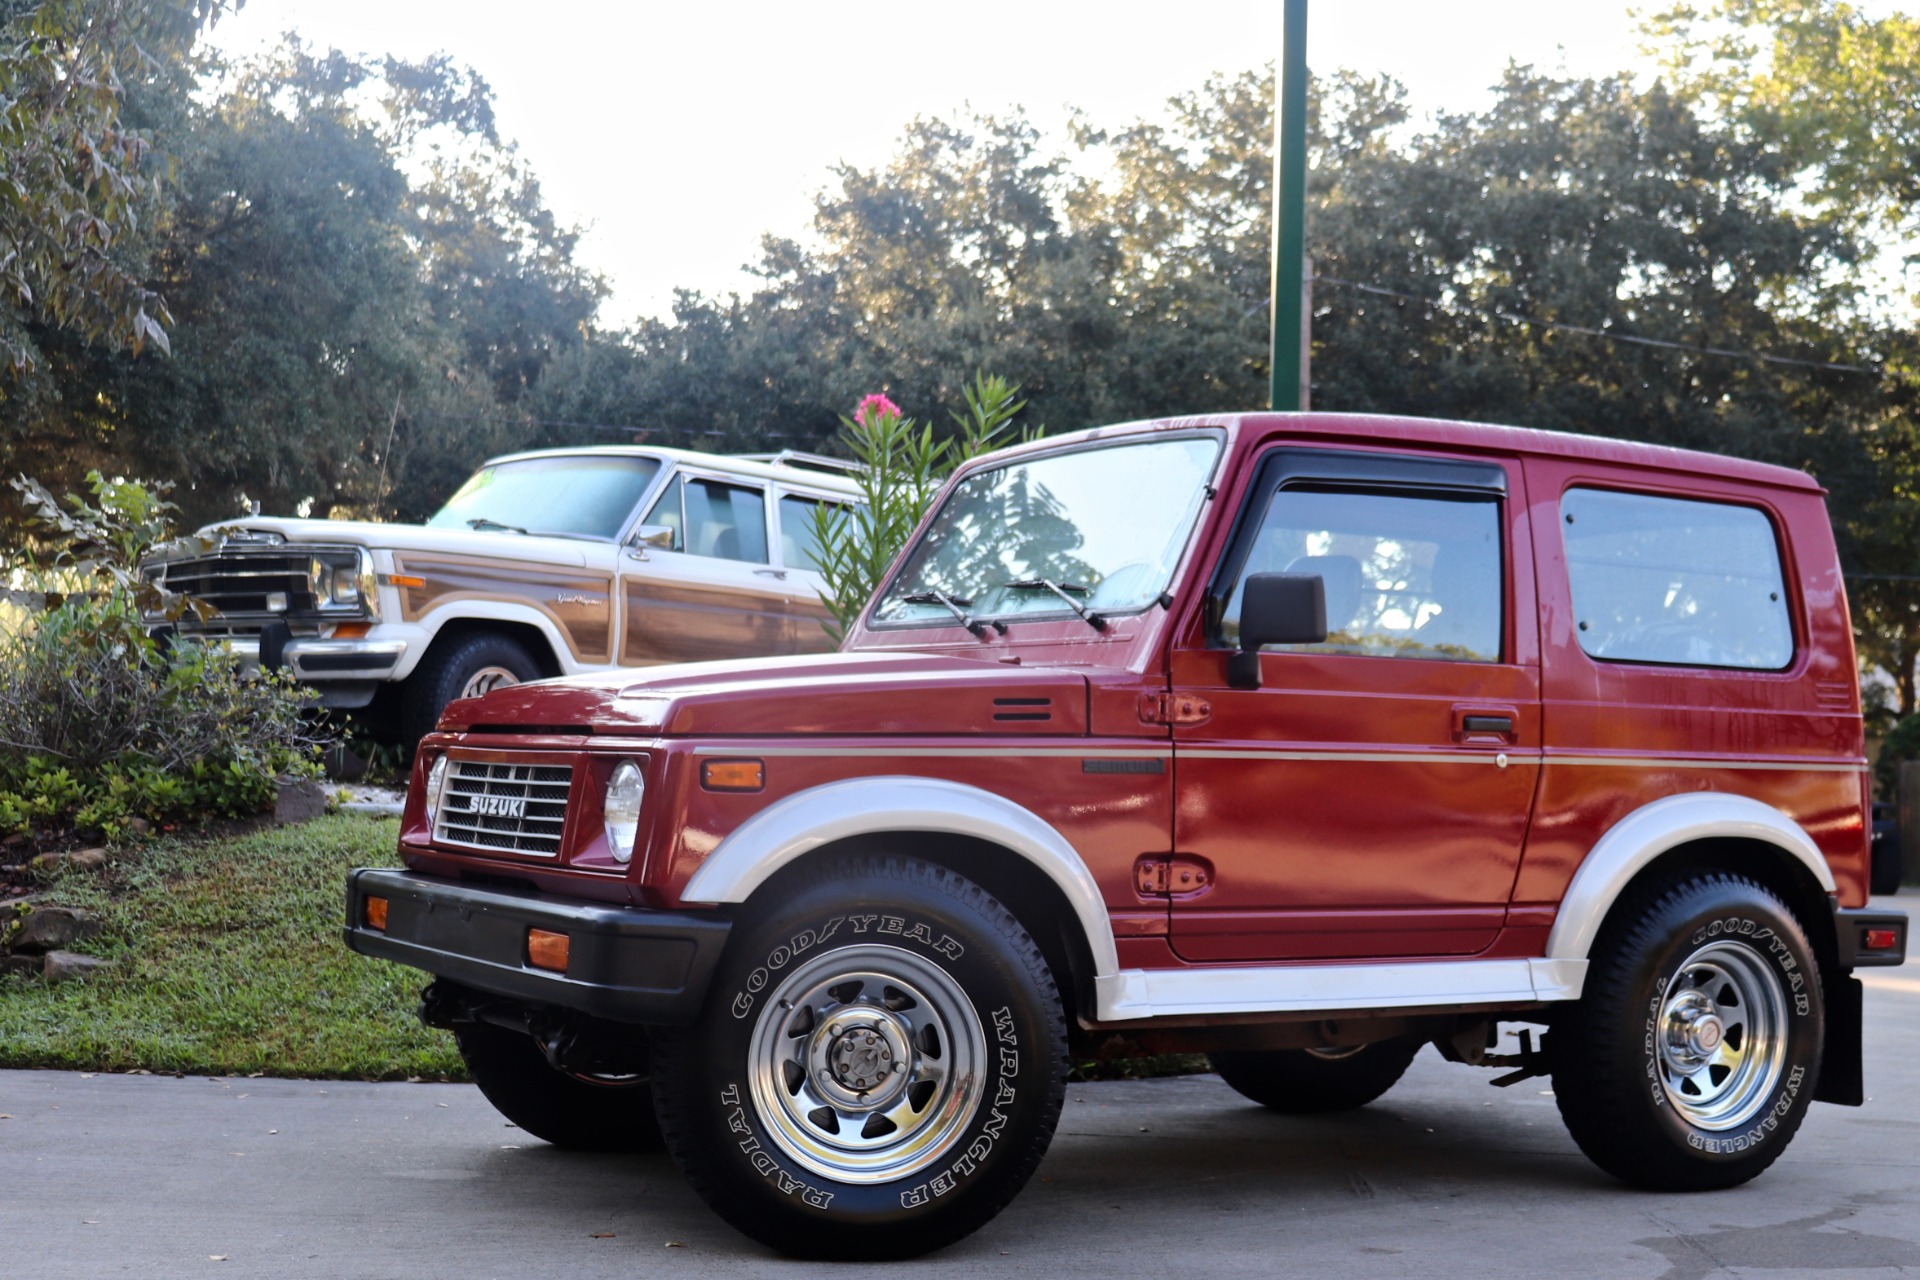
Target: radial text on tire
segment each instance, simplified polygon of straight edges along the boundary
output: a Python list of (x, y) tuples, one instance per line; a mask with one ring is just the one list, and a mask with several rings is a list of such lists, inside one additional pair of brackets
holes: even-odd
[(1805, 1116), (1816, 1089), (1824, 1030), (1821, 973), (1801, 923), (1775, 894), (1742, 876), (1704, 871), (1654, 882), (1622, 898), (1596, 940), (1582, 998), (1557, 1011), (1546, 1044), (1558, 1108), (1578, 1145), (1600, 1168), (1629, 1183), (1656, 1190), (1702, 1190), (1736, 1185), (1757, 1176), (1779, 1156)]
[(938, 1249), (983, 1225), (1019, 1191), (1043, 1157), (1060, 1114), (1066, 1066), (1064, 1017), (1054, 979), (1037, 945), (1011, 913), (977, 885), (949, 870), (907, 858), (849, 855), (806, 866), (764, 885), (736, 924), (699, 1025), (657, 1033), (654, 1058), (656, 1103), (668, 1148), (708, 1204), (744, 1233), (793, 1256), (848, 1259), (909, 1257)]

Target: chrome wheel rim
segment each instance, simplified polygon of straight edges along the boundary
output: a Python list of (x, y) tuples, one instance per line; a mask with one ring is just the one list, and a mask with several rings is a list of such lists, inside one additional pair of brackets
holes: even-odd
[(457, 699), (477, 698), (495, 689), (520, 684), (520, 678), (509, 669), (499, 666), (485, 666), (470, 675), (457, 695)]
[(1312, 1057), (1329, 1061), (1343, 1060), (1356, 1056), (1369, 1046), (1363, 1045), (1329, 1047), (1319, 1046), (1305, 1048), (1305, 1053)]
[(756, 1023), (748, 1049), (753, 1101), (774, 1145), (804, 1168), (844, 1183), (875, 1183), (908, 1176), (937, 1162), (952, 1149), (979, 1109), (987, 1047), (979, 1019), (956, 980), (913, 952), (871, 944), (837, 951), (800, 966), (771, 992)]
[(1787, 999), (1783, 982), (1765, 957), (1743, 941), (1716, 941), (1691, 953), (1668, 982), (1661, 1001), (1657, 1033), (1658, 1070), (1664, 1092), (1677, 1111), (1694, 1126), (1712, 1132), (1737, 1127), (1750, 1119), (1767, 1103), (1783, 1073), (1786, 1054)]

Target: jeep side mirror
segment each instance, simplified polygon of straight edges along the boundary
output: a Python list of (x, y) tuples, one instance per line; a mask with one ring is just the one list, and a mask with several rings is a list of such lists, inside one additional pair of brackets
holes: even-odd
[(1238, 689), (1260, 688), (1259, 649), (1266, 644), (1307, 644), (1325, 642), (1327, 634), (1324, 581), (1319, 574), (1263, 573), (1247, 577), (1242, 596), (1239, 636), (1240, 648), (1228, 658), (1228, 686)]
[(631, 553), (644, 560), (646, 549), (674, 551), (675, 531), (670, 525), (641, 525), (636, 527), (628, 540), (628, 547)]

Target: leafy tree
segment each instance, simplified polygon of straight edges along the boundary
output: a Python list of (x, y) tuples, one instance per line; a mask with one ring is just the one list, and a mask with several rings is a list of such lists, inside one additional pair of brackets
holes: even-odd
[(155, 204), (158, 178), (148, 160), (150, 141), (122, 113), (129, 85), (178, 79), (184, 60), (202, 26), (228, 5), (214, 0), (0, 0), (0, 397), (42, 363), (38, 330), (55, 326), (114, 349), (167, 348), (168, 309), (159, 295), (141, 282), (138, 263), (129, 260), (128, 241)]

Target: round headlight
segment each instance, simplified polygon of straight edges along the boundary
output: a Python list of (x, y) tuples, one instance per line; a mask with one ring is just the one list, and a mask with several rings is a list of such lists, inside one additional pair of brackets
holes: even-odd
[(435, 759), (428, 773), (424, 800), (425, 814), (429, 828), (433, 827), (446, 782), (448, 767), (448, 757), (441, 755)]
[(609, 782), (604, 801), (605, 834), (609, 849), (615, 861), (623, 865), (629, 863), (633, 855), (644, 792), (644, 781), (641, 769), (632, 761), (622, 761), (615, 769)]

